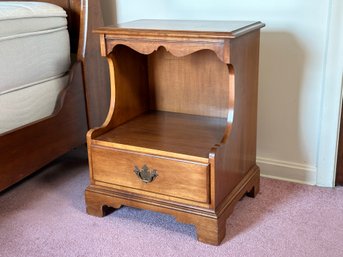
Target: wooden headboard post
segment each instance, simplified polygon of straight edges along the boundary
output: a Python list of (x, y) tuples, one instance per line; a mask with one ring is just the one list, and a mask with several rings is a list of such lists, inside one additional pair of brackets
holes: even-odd
[(96, 28), (104, 25), (103, 17), (101, 7), (101, 1), (97, 0), (88, 0), (88, 14), (87, 43), (84, 66), (86, 85), (86, 93), (88, 105), (87, 110), (89, 122), (89, 127), (92, 128), (100, 126), (105, 121), (109, 109), (110, 97), (110, 86), (108, 66), (106, 58), (101, 57), (100, 52), (100, 42), (98, 34), (94, 34), (92, 31)]

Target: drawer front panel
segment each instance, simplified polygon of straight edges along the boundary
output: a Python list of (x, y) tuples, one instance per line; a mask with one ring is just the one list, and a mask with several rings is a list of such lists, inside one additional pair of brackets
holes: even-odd
[[(92, 168), (93, 178), (95, 182), (97, 181), (123, 187), (127, 187), (127, 192), (131, 188), (141, 190), (142, 194), (145, 192), (155, 193), (168, 196), (205, 203), (209, 203), (209, 169), (207, 164), (188, 162), (175, 159), (169, 159), (161, 157), (126, 151), (103, 147), (91, 146), (92, 164)], [(150, 182), (144, 182), (142, 177), (148, 177), (148, 179), (153, 177), (152, 172), (156, 172), (156, 177)]]

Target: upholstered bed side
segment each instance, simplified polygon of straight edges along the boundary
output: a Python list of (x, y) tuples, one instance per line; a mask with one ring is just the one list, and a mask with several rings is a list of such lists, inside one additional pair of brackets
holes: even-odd
[(0, 134), (0, 192), (47, 164), (54, 159), (75, 147), (79, 146), (85, 142), (85, 135), (88, 129), (86, 108), (85, 85), (84, 67), (86, 47), (87, 21), (87, 13), (88, 1), (84, 0), (51, 0), (42, 2), (47, 2), (59, 5), (67, 12), (71, 54), (76, 56), (75, 60), (70, 68), (67, 83), (60, 93), (51, 115), (47, 117), (4, 133)]
[(49, 3), (37, 2), (17, 2), (1, 1), (0, 6), (0, 123), (0, 134), (44, 118), (54, 113), (57, 102), (62, 91), (68, 84), (68, 73), (71, 63), (69, 34), (67, 28), (67, 15), (64, 9), (60, 7)]

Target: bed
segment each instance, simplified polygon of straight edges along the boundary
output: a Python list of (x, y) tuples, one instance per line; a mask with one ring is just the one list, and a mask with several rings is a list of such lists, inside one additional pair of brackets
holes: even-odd
[[(20, 7), (16, 1), (0, 1), (2, 5), (0, 12), (0, 139), (0, 192), (31, 174), (50, 162), (73, 148), (85, 143), (85, 135), (88, 129), (101, 124), (106, 114), (109, 100), (106, 64), (101, 61), (98, 52), (98, 43), (91, 34), (92, 27), (102, 25), (102, 20), (99, 1), (73, 0), (51, 0), (47, 1), (27, 1)], [(92, 12), (88, 13), (88, 8), (92, 8)]]

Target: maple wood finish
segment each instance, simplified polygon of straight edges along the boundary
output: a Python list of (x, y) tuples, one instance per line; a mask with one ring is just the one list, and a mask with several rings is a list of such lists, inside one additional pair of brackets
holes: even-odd
[(125, 205), (161, 212), (173, 215), (181, 222), (190, 223), (196, 226), (198, 238), (202, 242), (218, 245), (225, 236), (226, 220), (231, 213), (237, 201), (246, 194), (253, 197), (259, 192), (259, 169), (256, 163), (256, 131), (259, 42), (260, 29), (264, 24), (257, 22), (234, 22), (141, 20), (120, 25), (101, 28), (96, 30), (100, 37), (102, 55), (107, 57), (110, 69), (111, 91), (111, 101), (108, 116), (102, 127), (90, 130), (87, 135), (87, 139), (90, 169), (90, 183), (85, 193), (87, 212), (92, 215), (103, 216), (115, 208)]
[[(37, 170), (64, 153), (85, 142), (85, 135), (88, 129), (87, 123), (85, 93), (84, 92), (85, 81), (84, 77), (87, 30), (87, 19), (88, 1), (84, 0), (51, 0), (43, 1), (58, 5), (65, 9), (68, 15), (68, 28), (71, 41), (71, 54), (76, 55), (76, 61), (72, 64), (69, 77), (68, 86), (60, 96), (54, 112), (51, 116), (2, 134), (0, 136), (0, 192)], [(91, 7), (98, 1), (89, 1)]]

